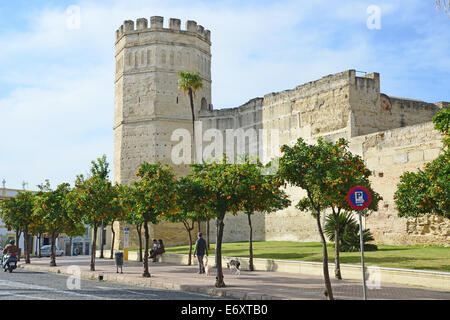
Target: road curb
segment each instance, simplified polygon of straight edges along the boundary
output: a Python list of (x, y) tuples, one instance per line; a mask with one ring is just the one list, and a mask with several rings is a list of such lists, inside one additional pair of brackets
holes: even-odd
[[(99, 277), (103, 275), (103, 281), (115, 282), (117, 283), (147, 287), (158, 289), (163, 289), (180, 291), (204, 294), (214, 297), (219, 297), (240, 300), (285, 300), (288, 298), (237, 290), (228, 290), (225, 288), (216, 288), (211, 286), (205, 287), (206, 286), (184, 285), (169, 281), (154, 280), (153, 278), (130, 278), (123, 274), (106, 274), (102, 272), (94, 271), (82, 271), (80, 275), (82, 279), (99, 281)], [(54, 273), (68, 275), (73, 275), (74, 273), (68, 271), (66, 266), (57, 266), (53, 267), (47, 266), (39, 266), (28, 264), (22, 264), (17, 267), (25, 270), (43, 272)]]

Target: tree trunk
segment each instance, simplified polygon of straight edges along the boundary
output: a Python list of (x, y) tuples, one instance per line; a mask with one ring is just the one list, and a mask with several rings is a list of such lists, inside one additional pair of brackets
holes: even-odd
[(201, 222), (200, 221), (196, 222), (198, 223), (198, 232), (201, 232)]
[(211, 220), (207, 220), (206, 225), (206, 237), (207, 247), (209, 251), (210, 249), (210, 223), (209, 225), (210, 221)]
[(217, 268), (218, 264), (218, 251), (217, 253), (218, 248), (218, 244), (217, 240), (219, 236), (219, 219), (217, 218), (215, 219), (216, 231), (216, 235), (215, 252), (215, 263), (214, 268)]
[(192, 244), (193, 244), (191, 231), (194, 229), (194, 223), (193, 221), (192, 228), (190, 227), (188, 222), (183, 221), (183, 223), (188, 234), (189, 240), (189, 252), (188, 261), (188, 265), (192, 265), (192, 257), (191, 259), (192, 253)]
[(144, 268), (143, 277), (147, 277), (145, 278), (151, 277), (150, 273), (149, 272), (148, 262), (149, 256), (149, 234), (148, 225), (147, 221), (144, 221), (145, 240), (144, 263), (143, 261)]
[(320, 211), (316, 211), (316, 220), (319, 232), (321, 239), (323, 250), (323, 268), (324, 278), (326, 290), (325, 294), (329, 300), (334, 300), (332, 290), (329, 274), (328, 267), (328, 257), (326, 243), (326, 239), (325, 239), (321, 225), (320, 218)]
[(56, 254), (55, 249), (56, 241), (55, 237), (56, 233), (55, 230), (52, 230), (51, 237), (51, 245), (50, 262), (50, 266), (56, 266)]
[(16, 230), (16, 239), (15, 241), (17, 246), (19, 247), (19, 243), (21, 234), (21, 231), (20, 230)]
[(69, 244), (69, 248), (70, 246), (69, 251), (69, 256), (72, 256), (73, 254), (73, 248), (72, 250), (73, 242), (73, 237), (70, 237)]
[(32, 246), (31, 248), (29, 247), (30, 239), (30, 235), (27, 230), (25, 237), (24, 235), (24, 237), (26, 240), (26, 248), (24, 248), (25, 252), (25, 262), (26, 264), (30, 264), (30, 251), (32, 250)]
[(339, 226), (339, 222), (338, 220), (339, 216), (339, 212), (335, 213), (333, 209), (333, 213), (335, 221), (335, 244), (334, 248), (335, 250), (335, 278), (341, 280), (342, 280), (340, 265), (340, 254), (339, 250), (340, 242), (339, 235), (340, 237)]
[(248, 221), (250, 230), (249, 233), (249, 267), (250, 271), (254, 271), (253, 256), (252, 238), (252, 229), (251, 218), (251, 214), (247, 214), (248, 216)]
[(100, 258), (103, 259), (104, 257), (104, 240), (103, 242), (104, 238), (104, 223), (102, 219), (101, 228), (100, 245)]
[(137, 233), (138, 233), (139, 245), (139, 262), (143, 262), (143, 257), (142, 250), (143, 252), (142, 235), (142, 224), (138, 224), (140, 225), (136, 225)]
[(38, 254), (38, 258), (41, 258), (42, 256), (41, 252), (42, 244), (42, 233), (39, 233), (39, 241)]
[(90, 271), (95, 271), (95, 266), (96, 248), (97, 230), (97, 225), (94, 225), (93, 232), (94, 232), (92, 242), (91, 263), (90, 261)]
[(188, 90), (189, 95), (190, 103), (192, 118), (192, 126), (193, 132), (192, 130), (193, 136), (193, 155), (194, 165), (196, 162), (196, 153), (195, 134), (195, 114), (194, 110), (193, 93), (192, 88), (189, 88), (189, 92)]
[(29, 240), (28, 229), (29, 228), (25, 227), (23, 232), (24, 236), (24, 256), (25, 262), (26, 264), (30, 264), (29, 246)]
[(19, 253), (17, 259), (19, 262), (20, 260), (20, 237), (22, 232), (20, 230), (16, 230), (16, 241), (15, 241), (17, 248), (18, 246)]
[(114, 247), (115, 237), (114, 224), (114, 220), (111, 225), (112, 238), (111, 242), (111, 246), (110, 259), (113, 259), (114, 257)]
[(216, 256), (217, 274), (215, 286), (216, 287), (220, 288), (225, 287), (223, 271), (222, 266), (221, 247), (222, 243), (224, 224), (223, 221), (225, 214), (224, 212), (217, 221), (217, 226), (218, 230), (216, 240)]

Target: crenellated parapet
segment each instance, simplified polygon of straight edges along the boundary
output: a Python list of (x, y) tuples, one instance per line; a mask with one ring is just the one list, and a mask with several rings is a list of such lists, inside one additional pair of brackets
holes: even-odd
[(190, 20), (186, 21), (184, 30), (181, 27), (181, 19), (170, 18), (169, 21), (168, 28), (164, 28), (164, 18), (160, 16), (151, 16), (150, 19), (150, 26), (146, 18), (140, 18), (136, 20), (136, 24), (133, 20), (125, 20), (124, 22), (116, 32), (116, 42), (125, 35), (144, 32), (161, 31), (174, 32), (195, 35), (199, 36), (202, 39), (210, 43), (210, 38), (211, 32), (200, 25), (195, 21)]

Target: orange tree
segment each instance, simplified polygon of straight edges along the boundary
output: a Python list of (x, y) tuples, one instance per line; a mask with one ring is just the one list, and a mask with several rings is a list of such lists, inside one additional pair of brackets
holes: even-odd
[(95, 272), (95, 265), (97, 233), (98, 229), (102, 224), (106, 225), (113, 222), (121, 208), (117, 203), (117, 188), (108, 180), (109, 170), (109, 165), (105, 155), (95, 161), (91, 161), (91, 174), (89, 178), (86, 178), (82, 175), (77, 176), (74, 189), (67, 195), (65, 205), (71, 217), (76, 220), (88, 225), (93, 229), (90, 270)]
[(43, 231), (51, 235), (51, 243), (50, 266), (56, 266), (56, 257), (55, 253), (56, 239), (57, 235), (61, 233), (65, 233), (70, 236), (75, 236), (84, 234), (85, 228), (79, 221), (68, 215), (65, 205), (66, 197), (70, 192), (70, 185), (67, 183), (60, 184), (55, 190), (51, 190), (47, 180), (45, 187), (41, 189), (35, 199), (33, 212), (36, 220), (39, 220)]
[(175, 210), (164, 217), (171, 222), (182, 222), (188, 234), (189, 242), (189, 252), (188, 265), (191, 265), (192, 248), (193, 242), (191, 231), (194, 229), (195, 222), (206, 221), (212, 218), (213, 214), (208, 209), (206, 203), (208, 195), (203, 184), (192, 176), (181, 177), (177, 182), (176, 191), (177, 197)]
[(114, 257), (114, 250), (115, 236), (114, 224), (116, 221), (120, 222), (127, 221), (128, 217), (128, 213), (127, 211), (123, 209), (120, 197), (121, 195), (121, 191), (122, 185), (117, 184), (114, 186), (115, 192), (115, 198), (111, 200), (111, 205), (115, 210), (112, 211), (110, 215), (110, 226), (112, 235), (111, 239), (110, 258), (111, 259), (115, 258)]
[(138, 236), (139, 244), (139, 262), (143, 262), (143, 258), (142, 253), (143, 249), (142, 238), (142, 228), (144, 221), (144, 219), (142, 215), (138, 213), (135, 209), (137, 206), (137, 200), (135, 196), (136, 192), (135, 188), (132, 186), (122, 185), (118, 185), (118, 198), (120, 206), (120, 214), (121, 220), (131, 224), (135, 225)]
[(7, 199), (0, 202), (0, 209), (2, 221), (8, 229), (12, 229), (16, 230), (16, 235), (19, 235), (16, 240), (16, 245), (19, 246), (20, 233), (23, 232), (24, 238), (24, 253), (25, 263), (30, 263), (30, 257), (28, 245), (28, 238), (30, 230), (30, 224), (32, 227), (34, 220), (32, 210), (33, 208), (34, 194), (28, 191), (24, 191), (19, 193), (16, 197)]
[(131, 208), (137, 221), (143, 221), (145, 240), (145, 244), (144, 259), (143, 263), (144, 267), (143, 277), (151, 277), (148, 266), (149, 250), (149, 234), (148, 223), (156, 224), (167, 214), (175, 211), (176, 197), (176, 181), (174, 173), (172, 169), (159, 163), (151, 164), (145, 162), (141, 164), (137, 173), (138, 181), (133, 182), (133, 187), (129, 195), (132, 198), (131, 202), (135, 206)]
[[(96, 161), (91, 161), (91, 175), (99, 177), (100, 179), (107, 180), (109, 175), (109, 164), (107, 161), (105, 153), (102, 157), (98, 157)], [(102, 220), (101, 226), (100, 241), (100, 258), (104, 258), (104, 229), (110, 222), (112, 226), (114, 222), (114, 212), (109, 217), (109, 221)], [(112, 227), (113, 237), (115, 236), (114, 232)], [(112, 256), (112, 250), (111, 253)]]
[(327, 190), (326, 177), (331, 175), (337, 168), (331, 164), (335, 156), (330, 150), (330, 143), (325, 142), (319, 137), (317, 145), (309, 145), (300, 137), (293, 147), (283, 145), (281, 151), (283, 155), (279, 160), (279, 165), (278, 178), (291, 185), (299, 187), (306, 191), (306, 197), (301, 198), (297, 206), (300, 211), (310, 210), (316, 221), (323, 248), (323, 271), (327, 297), (331, 300), (334, 300), (328, 269), (328, 256), (325, 237), (320, 220), (322, 212), (328, 207), (328, 203), (323, 197)]
[[(38, 257), (40, 258), (42, 257), (41, 253), (42, 243), (43, 236), (44, 238), (46, 234), (46, 228), (44, 224), (39, 220), (39, 216), (35, 214), (34, 213), (35, 219), (34, 218), (35, 221), (31, 224), (30, 225), (30, 231), (32, 234), (37, 236), (39, 243), (38, 253)], [(44, 184), (37, 185), (37, 186), (40, 190), (41, 191), (36, 194), (36, 198), (43, 194), (43, 192), (48, 192), (52, 191), (50, 187), (50, 183), (48, 179), (46, 179)], [(36, 205), (36, 201), (34, 201), (34, 206)]]
[(450, 218), (450, 154), (449, 149), (450, 141), (448, 136), (448, 132), (450, 121), (450, 110), (448, 107), (439, 111), (433, 119), (436, 130), (440, 131), (443, 135), (443, 148), (438, 158), (426, 164), (424, 169), (419, 169), (416, 173), (410, 172), (406, 172), (400, 177), (400, 181), (397, 185), (397, 190), (394, 195), (394, 200), (398, 210), (399, 217), (416, 217), (420, 215), (428, 213)]
[(38, 248), (38, 258), (40, 258), (42, 257), (41, 253), (42, 243), (42, 238), (45, 234), (46, 230), (45, 231), (45, 227), (38, 219), (34, 218), (32, 223), (30, 223), (29, 228), (29, 230), (30, 234), (35, 235), (37, 238), (39, 243)]
[(242, 200), (242, 196), (239, 190), (240, 176), (244, 173), (238, 165), (228, 163), (225, 155), (220, 163), (205, 163), (192, 166), (193, 170), (194, 179), (202, 182), (208, 193), (206, 205), (208, 206), (208, 210), (216, 217), (216, 243), (215, 254), (217, 273), (215, 287), (225, 287), (222, 265), (222, 259), (221, 250), (224, 227), (224, 220), (226, 212), (232, 212), (235, 216), (239, 210)]
[(251, 163), (247, 157), (244, 163), (237, 165), (239, 169), (239, 181), (237, 185), (237, 191), (240, 195), (240, 210), (246, 214), (248, 218), (249, 228), (249, 267), (252, 272), (254, 268), (253, 262), (252, 231), (251, 215), (257, 212), (264, 213), (268, 213), (288, 207), (291, 203), (285, 192), (280, 189), (281, 185), (278, 179), (271, 175), (264, 175), (261, 170), (262, 164), (258, 161), (255, 163)]
[(19, 220), (15, 219), (18, 206), (16, 202), (15, 198), (8, 198), (0, 201), (0, 212), (2, 220), (8, 230), (15, 230), (15, 241), (17, 246), (19, 246), (19, 240), (22, 233), (21, 225)]
[[(368, 189), (372, 196), (372, 200), (368, 210), (374, 211), (378, 210), (378, 204), (382, 197), (372, 189), (369, 178), (372, 174), (370, 170), (365, 167), (363, 159), (360, 156), (352, 154), (348, 149), (348, 142), (344, 139), (339, 139), (337, 143), (325, 142), (319, 138), (318, 147), (310, 148), (311, 155), (314, 159), (316, 153), (323, 152), (322, 159), (316, 159), (318, 166), (321, 162), (327, 169), (323, 173), (322, 179), (316, 188), (315, 195), (322, 211), (327, 209), (331, 211), (331, 219), (334, 223), (334, 237), (333, 235), (335, 254), (335, 278), (342, 279), (340, 268), (340, 248), (341, 228), (339, 224), (341, 213), (346, 212), (351, 212), (353, 209), (348, 205), (347, 194), (352, 187), (358, 186), (362, 186)], [(309, 198), (302, 198), (297, 206), (300, 210), (314, 212), (315, 210)]]
[(98, 228), (102, 225), (102, 221), (106, 223), (112, 221), (112, 217), (116, 216), (119, 209), (118, 205), (114, 205), (114, 201), (117, 197), (117, 190), (109, 181), (98, 176), (94, 175), (86, 180), (83, 175), (79, 175), (76, 180), (74, 189), (67, 195), (65, 205), (71, 217), (76, 220), (88, 225), (93, 228), (91, 255), (90, 270), (95, 272), (95, 261), (97, 232)]

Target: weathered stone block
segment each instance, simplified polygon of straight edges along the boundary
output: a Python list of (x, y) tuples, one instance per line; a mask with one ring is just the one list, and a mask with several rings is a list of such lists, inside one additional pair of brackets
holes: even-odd
[(424, 150), (424, 160), (427, 161), (431, 161), (437, 158), (441, 152), (441, 149), (435, 148), (436, 149), (432, 149)]
[(385, 166), (390, 166), (394, 164), (394, 160), (393, 156), (384, 156), (380, 157), (380, 165)]
[(395, 156), (395, 163), (407, 163), (408, 161), (408, 154), (406, 153), (402, 154), (400, 154)]
[(409, 161), (411, 162), (415, 162), (424, 161), (424, 152), (422, 150), (418, 150), (418, 151), (409, 152), (408, 155)]

